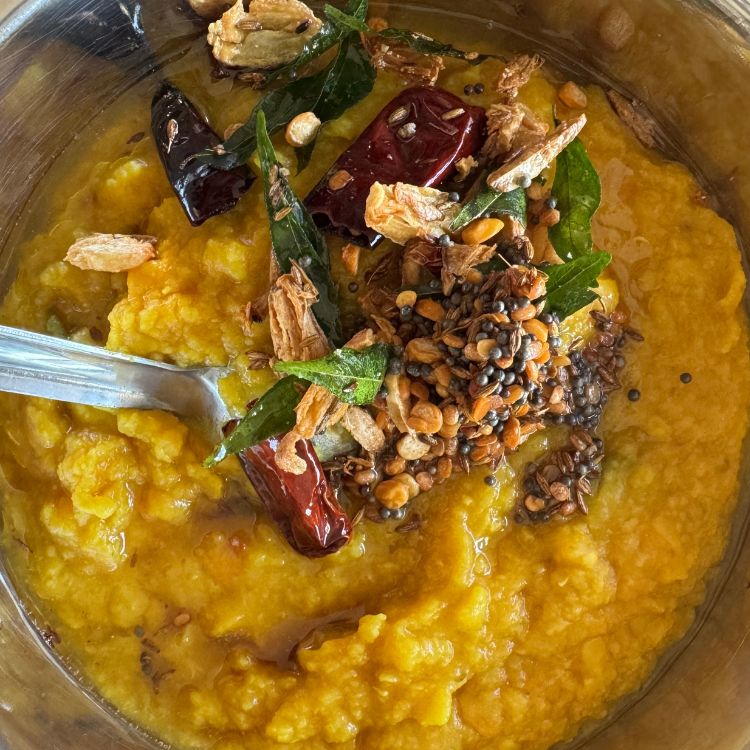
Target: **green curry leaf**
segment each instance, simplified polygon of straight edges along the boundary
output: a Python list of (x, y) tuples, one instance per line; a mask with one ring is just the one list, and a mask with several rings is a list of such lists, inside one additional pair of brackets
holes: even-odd
[(611, 254), (604, 252), (596, 252), (589, 255), (582, 256), (563, 264), (542, 266), (541, 270), (548, 276), (546, 302), (545, 310), (557, 314), (561, 320), (597, 299), (597, 295), (593, 290), (597, 285), (597, 280), (602, 271), (608, 266), (612, 259)]
[(477, 65), (489, 58), (499, 59), (499, 56), (490, 54), (480, 54), (473, 52), (466, 52), (456, 48), (450, 44), (436, 40), (423, 34), (405, 29), (393, 28), (387, 28), (376, 33), (378, 36), (407, 44), (412, 49), (423, 54), (451, 57), (463, 60), (472, 65)]
[(560, 221), (549, 229), (549, 239), (560, 258), (567, 261), (590, 254), (593, 250), (592, 229), (592, 219), (601, 202), (601, 186), (599, 178), (580, 139), (575, 139), (557, 156), (555, 176), (552, 188), (552, 196), (557, 200), (557, 208), (560, 213)]
[(330, 275), (329, 255), (325, 239), (305, 207), (290, 187), (284, 171), (278, 161), (266, 127), (265, 115), (261, 110), (257, 116), (258, 152), (263, 178), (266, 206), (269, 217), (273, 253), (281, 273), (288, 273), (292, 267), (292, 260), (300, 263), (318, 292), (319, 298), (312, 309), (322, 329), (329, 339), (336, 344), (341, 342), (340, 314), (335, 298), (335, 287)]
[(526, 223), (527, 204), (525, 191), (521, 188), (505, 193), (500, 193), (486, 184), (476, 196), (463, 207), (450, 226), (452, 232), (458, 231), (477, 218), (489, 216), (495, 217), (508, 216), (517, 220), (525, 227)]
[(372, 31), (365, 21), (364, 18), (350, 13), (342, 11), (327, 3), (324, 7), (324, 13), (329, 23), (343, 30), (353, 31), (367, 33), (371, 33)]
[(467, 61), (472, 65), (476, 65), (491, 57), (497, 56), (486, 54), (468, 53), (456, 48), (450, 44), (436, 40), (426, 35), (406, 29), (394, 28), (388, 28), (378, 31), (371, 28), (365, 22), (364, 17), (356, 17), (351, 13), (341, 11), (330, 5), (325, 5), (324, 12), (330, 23), (338, 27), (370, 35), (374, 35), (400, 42), (422, 54), (452, 57)]
[(296, 424), (295, 408), (300, 401), (307, 384), (295, 376), (288, 376), (277, 382), (257, 400), (228, 436), (219, 444), (213, 454), (203, 464), (209, 468), (222, 461), (228, 456), (260, 443), (269, 438), (286, 432)]
[[(284, 75), (295, 75), (300, 69), (326, 52), (338, 43), (349, 33), (350, 29), (345, 25), (334, 23), (329, 17), (323, 24), (319, 32), (306, 42), (300, 54), (289, 63), (267, 74), (266, 81), (270, 82)], [(349, 0), (344, 15), (359, 22), (364, 22), (368, 9), (368, 0)], [(341, 12), (334, 8), (337, 13)]]
[[(322, 123), (337, 119), (349, 108), (363, 99), (371, 92), (377, 76), (358, 34), (344, 38), (338, 54), (326, 74), (319, 97), (312, 110)], [(298, 164), (298, 171), (302, 171), (308, 164), (315, 144), (314, 140), (308, 145), (297, 150)]]
[[(247, 161), (257, 147), (258, 137), (256, 128), (258, 114), (262, 112), (266, 118), (266, 126), (270, 134), (280, 130), (297, 115), (310, 111), (314, 112), (323, 123), (339, 117), (349, 108), (367, 96), (372, 89), (375, 79), (375, 72), (358, 36), (352, 35), (344, 38), (336, 56), (328, 65), (313, 76), (296, 80), (282, 87), (269, 92), (255, 105), (247, 121), (223, 143), (221, 153), (207, 152), (198, 156), (213, 166), (223, 169), (231, 169)], [(305, 163), (313, 149), (309, 148), (299, 161)]]
[(334, 351), (325, 357), (319, 359), (306, 361), (280, 361), (273, 366), (276, 371), (295, 375), (325, 388), (345, 403), (361, 405), (372, 403), (383, 382), (388, 364), (388, 347), (383, 344), (375, 344), (362, 350), (356, 350), (345, 347)]

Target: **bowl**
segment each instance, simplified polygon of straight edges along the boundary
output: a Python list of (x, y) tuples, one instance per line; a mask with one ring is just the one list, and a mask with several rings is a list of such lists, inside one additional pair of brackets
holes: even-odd
[[(640, 99), (659, 122), (661, 149), (691, 166), (741, 236), (750, 236), (750, 9), (739, 0), (704, 2), (681, 0), (463, 0), (459, 12), (450, 0), (416, 1), (387, 8), (390, 17), (419, 14), (426, 32), (451, 22), (482, 44), (540, 51), (579, 79), (603, 82)], [(0, 0), (0, 282), (6, 290), (16, 263), (14, 236), (23, 230), (25, 203), (51, 163), (99, 112), (166, 60), (178, 61), (186, 48), (202, 44), (202, 29), (176, 3), (99, 0)], [(590, 725), (568, 746), (596, 750), (707, 750), (739, 750), (750, 747), (750, 545), (748, 538), (747, 472), (725, 559), (711, 576), (708, 595), (689, 633), (663, 657), (656, 672), (639, 693), (628, 698), (604, 720)], [(54, 746), (61, 749), (149, 748), (160, 744), (108, 707), (57, 653), (54, 632), (48, 629), (41, 611), (0, 559), (0, 746), (20, 750)], [(624, 46), (601, 30), (613, 6), (633, 20), (634, 37)], [(387, 4), (372, 3), (374, 12), (385, 12)]]

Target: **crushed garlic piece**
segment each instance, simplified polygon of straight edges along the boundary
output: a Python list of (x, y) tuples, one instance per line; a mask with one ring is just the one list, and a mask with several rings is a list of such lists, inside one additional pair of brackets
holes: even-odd
[(251, 0), (248, 11), (244, 11), (243, 0), (239, 0), (218, 20), (209, 25), (207, 40), (217, 60), (227, 66), (248, 68), (254, 70), (271, 70), (292, 61), (302, 50), (305, 43), (321, 29), (321, 23), (309, 7), (298, 0)]
[(612, 108), (622, 121), (645, 147), (652, 148), (656, 145), (655, 135), (657, 131), (656, 123), (639, 102), (627, 98), (613, 89), (608, 89), (607, 98)]
[(422, 187), (401, 183), (389, 186), (375, 181), (371, 188), (366, 202), (365, 219), (367, 226), (402, 246), (412, 238), (434, 239), (449, 232), (449, 226), (460, 210), (459, 204), (451, 200), (448, 194), (432, 188)]
[(457, 171), (456, 180), (458, 183), (463, 182), (466, 178), (478, 165), (477, 160), (472, 156), (466, 156), (456, 161), (455, 166)]
[(318, 298), (317, 290), (302, 269), (294, 263), (291, 272), (278, 277), (269, 292), (268, 299), (268, 309), (272, 340), (276, 357), (281, 360), (306, 360), (324, 357), (329, 351), (328, 342), (312, 311), (312, 307)]
[(457, 280), (466, 276), (470, 269), (490, 260), (495, 255), (495, 246), (481, 245), (464, 245), (454, 243), (444, 248), (442, 253), (443, 263), (441, 270), (442, 291), (445, 296), (450, 295)]
[(506, 104), (498, 103), (491, 106), (487, 111), (487, 138), (482, 148), (482, 156), (491, 160), (497, 160), (516, 150), (541, 141), (548, 131), (548, 126), (540, 120), (536, 116), (528, 107), (520, 103)]
[(157, 241), (155, 237), (143, 235), (128, 235), (96, 233), (77, 240), (68, 250), (64, 260), (81, 269), (115, 273), (133, 269), (156, 257), (155, 246)]
[(368, 411), (359, 407), (354, 406), (348, 408), (342, 419), (342, 424), (357, 442), (367, 451), (371, 453), (380, 453), (385, 447), (386, 442), (384, 432), (377, 425), (374, 419)]
[(499, 192), (509, 192), (520, 186), (527, 188), (532, 179), (541, 174), (562, 151), (565, 147), (577, 137), (586, 122), (586, 114), (581, 114), (577, 118), (561, 123), (550, 136), (539, 144), (527, 146), (515, 157), (495, 171), (487, 178), (487, 184)]
[(363, 40), (371, 58), (371, 63), (375, 69), (386, 70), (396, 72), (406, 83), (434, 86), (441, 72), (445, 67), (442, 57), (435, 55), (424, 54), (412, 49), (406, 44), (378, 36), (366, 36)]
[(510, 103), (517, 97), (519, 89), (526, 85), (535, 71), (544, 64), (544, 58), (537, 54), (530, 55), (522, 54), (511, 59), (500, 74), (495, 86), (496, 90), (504, 103)]

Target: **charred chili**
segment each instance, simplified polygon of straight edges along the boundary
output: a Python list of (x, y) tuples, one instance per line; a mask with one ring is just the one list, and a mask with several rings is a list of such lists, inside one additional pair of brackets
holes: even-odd
[(294, 549), (307, 557), (318, 557), (330, 554), (338, 550), (349, 540), (352, 528), (350, 520), (339, 504), (333, 489), (329, 483), (312, 444), (306, 440), (301, 440), (296, 444), (297, 454), (307, 463), (307, 469), (301, 476), (285, 472), (278, 467), (274, 459), (280, 437), (269, 439), (238, 454), (243, 468), (267, 510)]
[(220, 145), (222, 140), (210, 127), (194, 106), (179, 89), (165, 81), (152, 100), (152, 130), (160, 157), (168, 178), (191, 224), (197, 226), (209, 218), (232, 209), (251, 185), (254, 177), (246, 165), (242, 165), (228, 171), (217, 169), (195, 158), (196, 154)]
[(485, 122), (485, 114), (482, 108), (470, 106), (454, 95), (439, 88), (418, 86), (405, 90), (390, 102), (360, 136), (340, 157), (306, 199), (305, 204), (318, 225), (322, 228), (342, 235), (354, 242), (372, 247), (381, 239), (379, 234), (365, 225), (364, 216), (366, 199), (372, 184), (377, 181), (386, 184), (401, 182), (422, 186), (435, 186), (454, 173), (456, 160), (476, 153), (481, 145)]

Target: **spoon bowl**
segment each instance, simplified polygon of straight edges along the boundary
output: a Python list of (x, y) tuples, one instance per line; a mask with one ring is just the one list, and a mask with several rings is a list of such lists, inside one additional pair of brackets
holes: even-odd
[(0, 391), (106, 408), (125, 408), (169, 411), (197, 426), (212, 441), (220, 440), (222, 427), (229, 419), (230, 415), (219, 393), (218, 383), (228, 372), (228, 368), (216, 367), (183, 368), (148, 359), (109, 351), (104, 348), (82, 344), (51, 336), (0, 325)]

